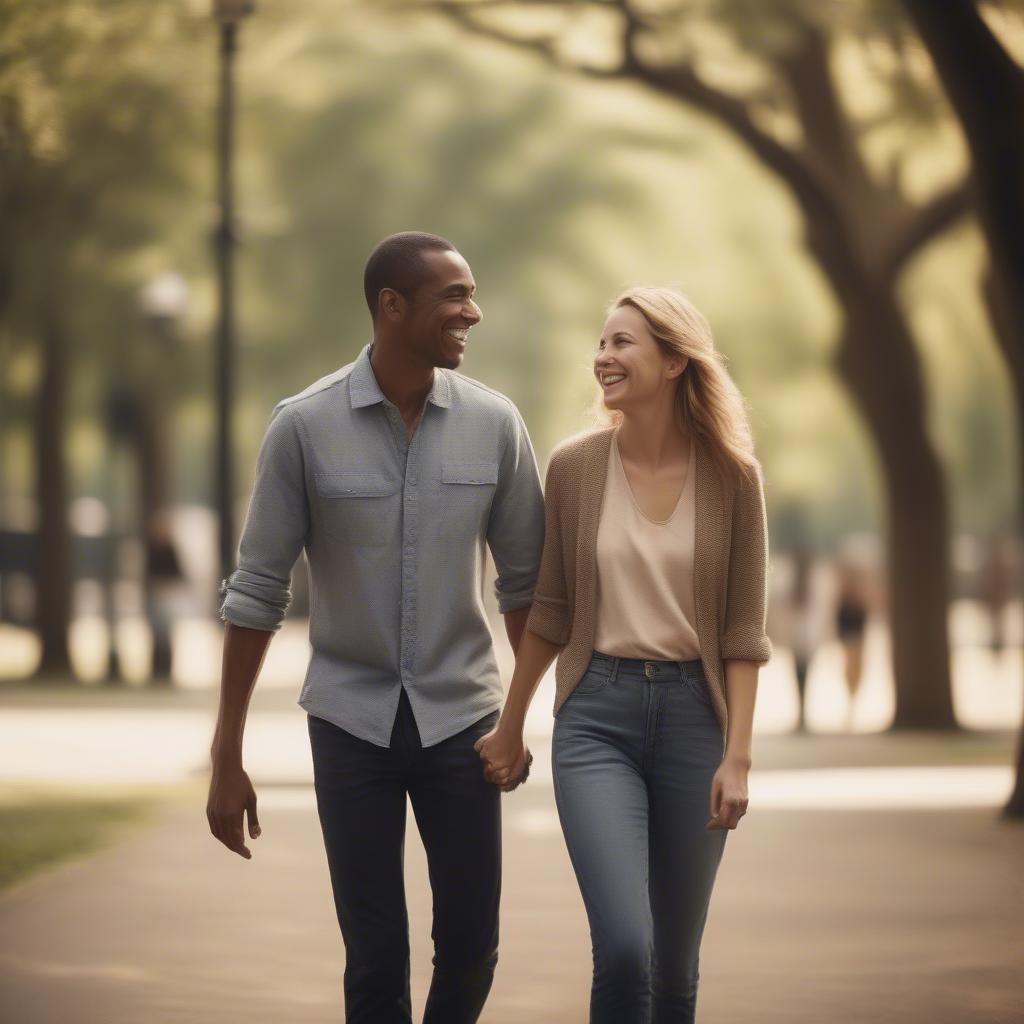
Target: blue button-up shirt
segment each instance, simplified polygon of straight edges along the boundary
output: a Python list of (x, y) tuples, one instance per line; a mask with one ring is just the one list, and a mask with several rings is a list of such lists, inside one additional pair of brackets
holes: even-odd
[(259, 453), (255, 483), (241, 539), (238, 567), (224, 586), (223, 619), (260, 630), (278, 630), (290, 600), (290, 571), (304, 548), (310, 572), (312, 656), (299, 700), (301, 707), (376, 745), (388, 746), (402, 686), (406, 689), (424, 746), (435, 745), (500, 707), (503, 692), (483, 602), (486, 543), (497, 567), (496, 594), (501, 613), (530, 606), (543, 544), (543, 499), (534, 455), (524, 422), (510, 399), (464, 376), (438, 368), (419, 423), (411, 439), (397, 407), (384, 397), (373, 373), (367, 345), (357, 360), (277, 405)]

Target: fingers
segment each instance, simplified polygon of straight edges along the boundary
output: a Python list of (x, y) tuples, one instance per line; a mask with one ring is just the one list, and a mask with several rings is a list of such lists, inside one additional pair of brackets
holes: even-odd
[(528, 778), (530, 773), (530, 767), (533, 761), (533, 756), (528, 748), (524, 748), (523, 754), (517, 761), (515, 768), (510, 773), (510, 777), (507, 782), (499, 787), (502, 792), (512, 792), (525, 782)]
[(706, 827), (709, 830), (733, 830), (737, 828), (739, 821), (746, 813), (748, 806), (748, 799), (736, 796), (723, 799), (720, 805), (719, 812), (713, 815)]
[(242, 823), (243, 812), (240, 810), (236, 812), (219, 812), (208, 809), (207, 814), (211, 832), (215, 838), (233, 852), (246, 859), (251, 859), (252, 853), (245, 844)]
[(251, 839), (256, 840), (261, 834), (261, 828), (257, 814), (257, 799), (254, 791), (246, 805), (246, 813), (248, 824), (249, 835)]
[(496, 728), (480, 737), (474, 742), (473, 749), (479, 753), (480, 753), (482, 758), (484, 754), (484, 747), (488, 745), (492, 740), (497, 730)]
[(241, 777), (233, 779), (229, 785), (216, 777), (212, 781), (207, 806), (207, 819), (211, 834), (228, 849), (245, 859), (251, 859), (252, 855), (246, 844), (245, 819), (248, 819), (248, 836), (254, 840), (260, 836), (262, 831), (258, 819), (256, 794), (247, 777), (242, 773)]

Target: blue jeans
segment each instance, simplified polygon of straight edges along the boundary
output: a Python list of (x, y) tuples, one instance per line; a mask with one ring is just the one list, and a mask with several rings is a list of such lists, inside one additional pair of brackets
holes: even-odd
[(711, 781), (723, 757), (723, 737), (710, 701), (700, 661), (664, 662), (623, 659), (594, 652), (589, 668), (559, 712), (552, 737), (554, 786), (560, 821), (588, 914), (594, 961), (590, 1024), (681, 1024), (695, 1020), (699, 949), (715, 876), (724, 849), (726, 831), (708, 831)]

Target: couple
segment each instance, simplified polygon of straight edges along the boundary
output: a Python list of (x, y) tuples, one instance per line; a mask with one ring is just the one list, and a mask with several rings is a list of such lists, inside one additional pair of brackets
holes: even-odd
[[(458, 373), (470, 330), (481, 318), (470, 267), (452, 245), (438, 236), (406, 232), (381, 241), (368, 260), (364, 282), (374, 339), (355, 361), (277, 406), (262, 445), (236, 571), (224, 585), (225, 650), (207, 818), (214, 836), (247, 859), (243, 814), (252, 840), (259, 835), (255, 793), (242, 765), (242, 737), (249, 698), (270, 639), (286, 612), (292, 566), (305, 549), (310, 572), (312, 657), (299, 702), (307, 710), (317, 802), (346, 959), (344, 990), (349, 1024), (400, 1024), (411, 1021), (403, 852), (408, 795), (426, 851), (433, 902), (434, 969), (424, 1024), (468, 1024), (479, 1019), (497, 962), (501, 854), (500, 795), (526, 780), (530, 757), (522, 738), (526, 709), (541, 676), (557, 656), (553, 772), (558, 814), (589, 917), (594, 961), (590, 1020), (612, 1024), (694, 1021), (700, 939), (725, 838), (746, 810), (757, 672), (771, 652), (764, 630), (766, 538), (763, 496), (741, 397), (715, 353), (708, 325), (687, 300), (669, 290), (634, 288), (617, 299), (600, 334), (593, 369), (615, 425), (570, 438), (551, 457), (543, 496), (526, 426), (509, 399)], [(505, 705), (481, 595), (486, 543), (496, 564), (496, 597), (517, 662)]]

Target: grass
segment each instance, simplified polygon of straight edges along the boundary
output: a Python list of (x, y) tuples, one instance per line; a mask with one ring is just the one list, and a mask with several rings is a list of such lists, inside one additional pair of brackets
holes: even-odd
[(78, 858), (106, 847), (132, 829), (149, 821), (161, 796), (139, 791), (49, 790), (4, 786), (0, 788), (0, 891), (6, 890), (36, 873), (70, 859)]

